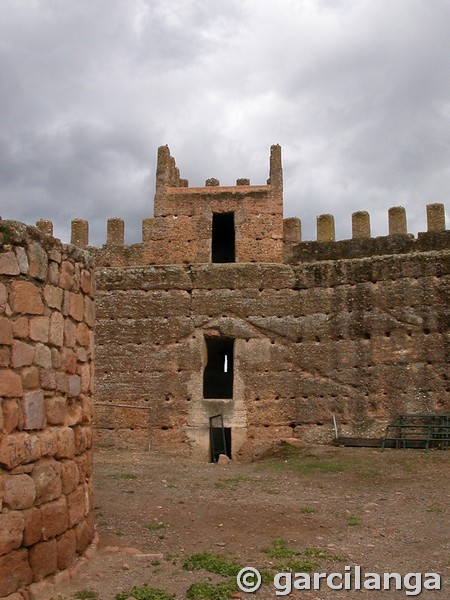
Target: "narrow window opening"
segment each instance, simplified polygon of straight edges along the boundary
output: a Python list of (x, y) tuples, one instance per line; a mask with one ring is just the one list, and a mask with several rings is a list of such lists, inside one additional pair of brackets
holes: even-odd
[(207, 350), (207, 363), (204, 371), (203, 384), (203, 398), (210, 399), (218, 398), (223, 399), (231, 399), (233, 396), (233, 358), (234, 340), (229, 338), (218, 338), (209, 337), (205, 338)]
[(212, 263), (226, 263), (235, 262), (235, 234), (234, 213), (213, 213), (212, 226)]

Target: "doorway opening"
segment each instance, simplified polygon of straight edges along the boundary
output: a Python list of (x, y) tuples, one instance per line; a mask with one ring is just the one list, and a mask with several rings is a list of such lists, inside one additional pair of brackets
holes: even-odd
[(216, 463), (220, 455), (223, 454), (227, 456), (231, 459), (232, 458), (231, 447), (231, 427), (223, 427), (223, 417), (221, 413), (210, 418), (210, 443), (211, 453), (210, 458), (211, 462)]
[(214, 337), (205, 337), (207, 352), (207, 363), (204, 370), (203, 379), (203, 397), (206, 399), (233, 399), (234, 351), (234, 339), (230, 338)]
[(228, 213), (213, 213), (212, 224), (212, 263), (228, 263), (235, 262), (235, 230), (234, 215), (233, 211)]

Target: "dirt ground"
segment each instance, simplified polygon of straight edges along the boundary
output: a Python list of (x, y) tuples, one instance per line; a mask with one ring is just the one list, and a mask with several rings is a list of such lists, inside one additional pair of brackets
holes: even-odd
[[(121, 598), (154, 598), (150, 595), (128, 594), (133, 586), (157, 588), (175, 595), (176, 600), (188, 597), (218, 599), (221, 595), (206, 591), (204, 596), (186, 595), (190, 586), (198, 581), (211, 584), (236, 580), (201, 569), (183, 568), (183, 563), (195, 553), (209, 552), (274, 575), (280, 567), (291, 568), (294, 560), (319, 572), (344, 572), (345, 566), (361, 565), (363, 572), (441, 573), (442, 591), (424, 591), (419, 598), (450, 598), (450, 452), (441, 451), (360, 449), (352, 448), (317, 447), (305, 449), (287, 449), (250, 464), (231, 462), (225, 466), (193, 462), (184, 458), (167, 456), (156, 453), (125, 450), (97, 450), (95, 459), (96, 521), (101, 543), (97, 555), (70, 584), (60, 589), (58, 598), (97, 598), (101, 600), (114, 600), (119, 593), (126, 592)], [(404, 591), (330, 591), (323, 583), (319, 591), (292, 591), (291, 597), (321, 600), (338, 597), (350, 598), (409, 597)], [(252, 595), (259, 599), (277, 598), (271, 580)], [(241, 599), (253, 597), (236, 589), (227, 595)]]

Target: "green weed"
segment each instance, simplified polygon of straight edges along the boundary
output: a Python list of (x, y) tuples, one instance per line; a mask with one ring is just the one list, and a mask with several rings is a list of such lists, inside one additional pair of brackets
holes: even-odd
[(112, 475), (112, 478), (118, 480), (133, 480), (137, 479), (137, 475), (129, 472), (119, 472)]
[(304, 514), (312, 514), (316, 513), (316, 509), (308, 506), (305, 506), (301, 508), (301, 512)]
[(359, 517), (355, 516), (349, 516), (347, 519), (347, 524), (350, 526), (359, 526), (361, 525), (361, 521)]
[(138, 587), (134, 586), (132, 589), (127, 592), (120, 593), (116, 595), (116, 600), (126, 600), (131, 597), (137, 600), (174, 600), (175, 595), (169, 593), (163, 590), (155, 588), (148, 588), (146, 584), (142, 587)]
[(205, 552), (193, 554), (183, 562), (183, 569), (190, 571), (203, 569), (209, 572), (225, 576), (236, 576), (242, 566), (226, 556), (213, 554), (209, 551), (203, 551)]
[(236, 591), (237, 588), (234, 580), (231, 581), (223, 582), (216, 584), (212, 584), (208, 582), (198, 582), (191, 585), (186, 592), (186, 597), (190, 600), (228, 600), (231, 594)]
[(166, 524), (161, 522), (159, 523), (153, 523), (145, 525), (145, 528), (150, 531), (156, 531), (164, 529), (165, 529), (169, 526)]
[(91, 590), (80, 590), (74, 594), (74, 598), (77, 600), (98, 600), (99, 596), (98, 592)]
[(295, 556), (298, 556), (298, 552), (288, 548), (286, 541), (280, 538), (272, 541), (272, 545), (268, 548), (264, 548), (263, 550), (269, 557), (277, 559), (282, 559), (291, 558)]
[(235, 477), (225, 478), (215, 483), (215, 487), (219, 489), (228, 489), (226, 488), (235, 489), (239, 483), (252, 481), (252, 479), (248, 477), (244, 476), (237, 476)]
[(317, 548), (307, 548), (303, 553), (304, 556), (308, 557), (321, 559), (331, 561), (341, 562), (345, 562), (346, 559), (338, 554), (334, 554), (325, 549)]

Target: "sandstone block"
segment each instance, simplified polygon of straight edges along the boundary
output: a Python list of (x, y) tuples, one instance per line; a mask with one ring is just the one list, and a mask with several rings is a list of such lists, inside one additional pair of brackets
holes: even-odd
[(29, 331), (29, 319), (25, 316), (21, 316), (13, 321), (13, 336), (16, 338), (24, 338), (28, 337)]
[(80, 376), (80, 390), (82, 393), (86, 393), (90, 390), (91, 376), (91, 370), (89, 364), (84, 364), (80, 366), (78, 371)]
[(19, 375), (13, 371), (8, 369), (0, 369), (0, 385), (1, 395), (4, 397), (14, 397), (21, 396), (23, 393), (22, 381)]
[(47, 276), (48, 260), (47, 254), (39, 243), (31, 243), (28, 249), (29, 269), (29, 275), (41, 281), (45, 281)]
[(33, 389), (39, 387), (39, 372), (38, 368), (34, 366), (24, 367), (21, 371), (20, 376), (21, 374), (22, 384), (24, 389)]
[(50, 425), (63, 425), (65, 421), (66, 409), (66, 399), (61, 396), (45, 398), (45, 406), (46, 416), (47, 420)]
[(89, 344), (90, 339), (89, 337), (90, 331), (88, 327), (85, 323), (79, 323), (77, 326), (77, 338), (76, 336), (77, 341), (80, 346), (88, 346)]
[(29, 563), (33, 573), (34, 582), (40, 581), (57, 570), (57, 543), (55, 538), (51, 540), (38, 543), (29, 549)]
[(93, 537), (94, 533), (94, 524), (93, 519), (91, 514), (88, 518), (82, 521), (75, 527), (76, 537), (76, 548), (78, 553), (81, 554), (83, 553), (90, 543)]
[(36, 497), (36, 491), (33, 478), (26, 474), (11, 475), (5, 472), (4, 477), (4, 505), (13, 510), (20, 510), (32, 507)]
[(35, 544), (40, 541), (42, 534), (42, 521), (41, 512), (39, 508), (33, 507), (23, 511), (24, 521), (25, 525), (23, 535), (23, 545), (30, 546)]
[(67, 379), (68, 383), (68, 396), (71, 397), (79, 396), (79, 395), (81, 391), (81, 379), (79, 375), (69, 375)]
[(13, 341), (13, 328), (12, 323), (9, 318), (4, 317), (0, 317), (0, 345), (11, 345)]
[(77, 327), (75, 323), (69, 319), (65, 319), (64, 324), (64, 342), (67, 347), (74, 347), (76, 343)]
[(30, 319), (29, 324), (29, 335), (32, 340), (47, 343), (49, 339), (49, 317), (43, 316), (38, 316)]
[(15, 251), (19, 267), (20, 273), (23, 274), (27, 274), (29, 270), (29, 264), (27, 255), (25, 250), (23, 247), (17, 246), (16, 248), (15, 246)]
[(31, 569), (28, 562), (28, 551), (25, 549), (21, 549), (0, 557), (0, 596), (6, 596), (21, 587), (26, 586), (31, 583), (33, 576)]
[(64, 340), (64, 318), (60, 312), (53, 312), (50, 318), (49, 331), (49, 342), (54, 345), (58, 347), (62, 347)]
[(41, 387), (45, 390), (56, 390), (56, 373), (51, 370), (41, 369), (40, 376), (40, 381)]
[(84, 298), (82, 294), (71, 292), (70, 294), (70, 298), (69, 315), (75, 320), (79, 322), (83, 320), (84, 312)]
[(66, 496), (62, 496), (54, 501), (41, 505), (42, 527), (43, 540), (47, 540), (63, 533), (67, 530), (68, 526), (69, 518)]
[(10, 304), (13, 312), (24, 314), (43, 314), (44, 310), (44, 307), (41, 296), (40, 289), (32, 283), (27, 281), (13, 281), (11, 284), (10, 299)]
[(74, 529), (68, 529), (57, 541), (57, 557), (58, 569), (62, 570), (67, 568), (76, 558), (76, 534)]
[(56, 287), (59, 287), (60, 277), (60, 273), (58, 264), (55, 262), (51, 261), (49, 264), (48, 271), (48, 282), (52, 285)]
[(33, 362), (35, 351), (35, 347), (27, 343), (18, 340), (14, 340), (12, 347), (11, 361), (14, 368), (17, 368), (31, 365)]
[(60, 271), (59, 286), (65, 290), (69, 290), (72, 288), (74, 281), (74, 275), (75, 269), (73, 263), (69, 261), (62, 261)]
[(95, 306), (94, 301), (90, 298), (86, 296), (85, 295), (84, 304), (85, 302), (84, 315), (84, 320), (90, 328), (94, 327), (95, 321)]
[(17, 466), (37, 460), (40, 456), (40, 444), (37, 438), (24, 432), (19, 432), (1, 437), (0, 442), (0, 464), (9, 470)]
[(11, 348), (7, 346), (0, 346), (0, 367), (7, 367), (10, 365), (11, 355)]
[(90, 271), (86, 270), (87, 269), (82, 269), (81, 271), (80, 282), (80, 286), (82, 291), (86, 294), (87, 294), (91, 293), (91, 289), (92, 283), (91, 281), (92, 277)]
[(53, 285), (46, 285), (44, 288), (44, 298), (47, 305), (51, 308), (57, 309), (59, 311), (61, 310), (63, 298), (63, 290), (60, 288)]
[(62, 489), (63, 493), (67, 495), (74, 491), (77, 487), (80, 479), (79, 471), (76, 463), (72, 460), (64, 460), (60, 462), (61, 466), (61, 471)]
[(57, 439), (56, 434), (53, 428), (49, 427), (41, 431), (37, 432), (37, 437), (40, 443), (41, 456), (45, 457), (50, 456), (56, 455), (57, 451)]
[(52, 366), (54, 369), (58, 369), (61, 367), (62, 363), (60, 353), (58, 349), (56, 348), (51, 348)]
[(7, 301), (8, 295), (6, 286), (2, 283), (0, 283), (0, 314), (5, 312)]
[(32, 473), (32, 477), (35, 483), (36, 489), (36, 504), (39, 505), (58, 499), (62, 492), (61, 471), (61, 465), (56, 461), (52, 459), (41, 459), (35, 466)]
[(8, 553), (20, 547), (22, 542), (24, 526), (24, 518), (21, 512), (17, 511), (10, 511), (9, 513), (0, 513), (0, 556)]
[(69, 427), (58, 427), (57, 430), (57, 458), (73, 458), (75, 454), (75, 438), (73, 429)]
[(39, 366), (45, 369), (50, 369), (52, 366), (52, 362), (51, 351), (48, 346), (41, 343), (37, 343), (35, 348), (34, 363)]
[(9, 252), (4, 252), (0, 254), (0, 274), (7, 275), (18, 275), (20, 272), (20, 270), (16, 255), (13, 251), (7, 251)]
[(76, 355), (73, 349), (63, 347), (60, 352), (63, 367), (65, 372), (69, 374), (74, 374), (76, 371)]
[(82, 407), (81, 402), (73, 401), (68, 404), (67, 408), (66, 425), (72, 427), (82, 422)]
[(84, 485), (80, 485), (71, 493), (67, 496), (67, 500), (69, 513), (69, 526), (70, 528), (77, 524), (84, 518), (85, 512), (85, 494)]
[(51, 600), (54, 598), (55, 588), (52, 582), (47, 580), (45, 581), (41, 581), (37, 583), (33, 583), (29, 586), (28, 591), (28, 600)]
[(22, 428), (26, 430), (35, 430), (44, 428), (46, 423), (44, 396), (42, 390), (35, 390), (24, 394), (23, 398), (19, 402), (19, 406), (21, 410), (22, 418)]
[(59, 392), (63, 393), (67, 393), (68, 389), (68, 386), (67, 377), (65, 373), (57, 372), (55, 376), (56, 378), (56, 390)]

